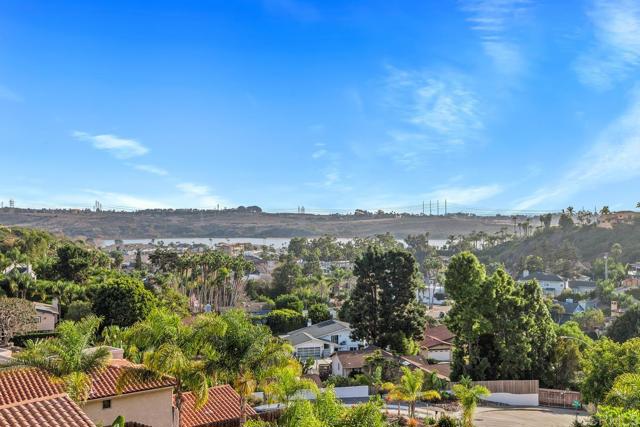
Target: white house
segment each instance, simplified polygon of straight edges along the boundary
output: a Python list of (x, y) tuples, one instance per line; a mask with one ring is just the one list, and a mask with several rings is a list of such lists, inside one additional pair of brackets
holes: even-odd
[(364, 342), (351, 339), (351, 329), (349, 323), (340, 321), (335, 319), (331, 319), (296, 330), (292, 331), (285, 335), (281, 335), (281, 338), (285, 339), (291, 343), (295, 350), (294, 355), (300, 359), (306, 359), (311, 358), (318, 359), (327, 357), (337, 351), (354, 351), (364, 346)]
[(558, 275), (550, 273), (538, 272), (529, 272), (528, 270), (524, 270), (522, 274), (518, 279), (519, 282), (524, 282), (536, 279), (545, 294), (556, 296), (560, 295), (568, 286), (564, 278)]

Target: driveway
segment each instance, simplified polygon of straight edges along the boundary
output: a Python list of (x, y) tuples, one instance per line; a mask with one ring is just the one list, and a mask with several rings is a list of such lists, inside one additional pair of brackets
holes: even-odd
[[(478, 407), (474, 419), (474, 425), (478, 427), (511, 427), (515, 426), (528, 427), (570, 427), (575, 417), (575, 411), (563, 409), (541, 407), (529, 408), (512, 408)], [(578, 418), (585, 421), (588, 417), (584, 412), (580, 412)]]

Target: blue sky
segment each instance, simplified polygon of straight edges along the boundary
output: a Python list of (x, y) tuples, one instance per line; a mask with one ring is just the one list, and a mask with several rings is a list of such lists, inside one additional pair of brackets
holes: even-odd
[(270, 209), (387, 209), (418, 206), (423, 201), (447, 199), (451, 210), (466, 208), (527, 211), (608, 205), (615, 209), (633, 208), (640, 195), (640, 1), (433, 0), (429, 1), (265, 0), (204, 1), (64, 1), (0, 0), (0, 142), (2, 165), (0, 200), (15, 199), (18, 206), (53, 207), (89, 207), (99, 199), (105, 208), (198, 207), (257, 205)]

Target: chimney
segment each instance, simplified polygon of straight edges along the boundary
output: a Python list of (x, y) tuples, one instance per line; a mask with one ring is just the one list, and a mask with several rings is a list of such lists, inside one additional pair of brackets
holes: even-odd
[(58, 312), (58, 313), (60, 312), (59, 307), (59, 299), (57, 297), (53, 297), (55, 298), (52, 298), (52, 302), (51, 304)]
[(527, 278), (529, 276), (529, 272), (526, 268), (522, 273), (522, 277), (525, 278)]

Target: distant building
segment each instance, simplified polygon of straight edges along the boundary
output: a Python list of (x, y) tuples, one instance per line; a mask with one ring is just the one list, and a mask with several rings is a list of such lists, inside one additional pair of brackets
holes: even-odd
[(416, 296), (419, 302), (425, 305), (441, 305), (445, 304), (445, 300), (446, 296), (444, 287), (440, 285), (434, 283), (430, 285), (427, 285), (423, 288), (416, 290)]
[(588, 280), (569, 280), (567, 285), (570, 290), (575, 293), (586, 294), (596, 290), (597, 286), (596, 287), (596, 282)]
[(51, 304), (37, 302), (33, 302), (33, 305), (36, 312), (36, 322), (34, 326), (37, 331), (46, 332), (53, 331), (58, 323), (60, 315), (59, 306), (56, 298)]
[(544, 293), (548, 295), (557, 296), (561, 294), (567, 287), (567, 283), (564, 278), (556, 274), (541, 272), (530, 272), (526, 270), (516, 279), (520, 282), (524, 282), (536, 279)]
[(318, 359), (325, 358), (337, 351), (354, 351), (364, 346), (364, 342), (351, 339), (351, 328), (349, 323), (340, 321), (335, 319), (331, 319), (307, 327), (292, 331), (280, 337), (288, 341), (294, 348), (294, 355), (298, 358), (304, 360), (309, 358)]
[(454, 334), (444, 325), (439, 325), (434, 327), (425, 329), (424, 338), (420, 344), (420, 353), (423, 357), (441, 362), (450, 362), (452, 354)]
[(604, 215), (600, 215), (598, 218), (597, 226), (601, 228), (613, 228), (613, 226), (620, 224), (633, 224), (636, 219), (640, 217), (640, 215), (638, 212), (630, 211), (620, 211)]
[(31, 264), (25, 264), (21, 263), (19, 264), (13, 263), (4, 269), (2, 273), (5, 275), (7, 275), (13, 272), (16, 272), (20, 274), (28, 275), (32, 280), (36, 280), (37, 278), (36, 274), (32, 268)]

